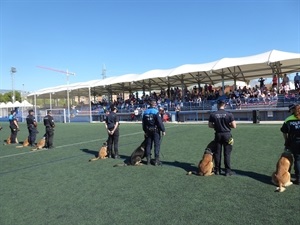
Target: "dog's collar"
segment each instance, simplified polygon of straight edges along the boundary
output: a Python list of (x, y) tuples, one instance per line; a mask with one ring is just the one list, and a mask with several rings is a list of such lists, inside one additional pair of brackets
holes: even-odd
[(205, 154), (209, 154), (213, 155), (213, 153), (210, 148), (206, 148), (205, 150)]

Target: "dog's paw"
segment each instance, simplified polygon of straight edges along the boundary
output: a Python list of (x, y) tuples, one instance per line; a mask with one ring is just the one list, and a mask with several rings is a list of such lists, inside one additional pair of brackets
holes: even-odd
[(191, 175), (192, 173), (192, 171), (190, 171), (186, 173), (188, 174), (186, 175)]
[(279, 192), (283, 192), (287, 189), (283, 187), (281, 188), (279, 188)]
[(284, 187), (277, 187), (275, 191), (278, 192), (283, 192), (287, 189)]
[(293, 182), (289, 181), (291, 182), (288, 182), (283, 186), (287, 187), (293, 184)]

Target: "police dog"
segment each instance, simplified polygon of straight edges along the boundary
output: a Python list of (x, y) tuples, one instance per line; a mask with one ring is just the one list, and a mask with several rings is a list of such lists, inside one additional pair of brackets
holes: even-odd
[[(11, 143), (11, 138), (9, 135), (8, 137), (5, 141), (4, 145), (10, 145)], [(16, 143), (19, 143), (17, 137), (16, 139)]]
[(123, 164), (118, 164), (114, 165), (114, 167), (123, 166), (135, 166), (144, 165), (142, 164), (142, 160), (145, 156), (146, 140), (145, 138), (144, 140), (133, 152), (128, 160), (125, 160)]
[(95, 158), (90, 159), (89, 161), (95, 161), (101, 159), (106, 159), (107, 157), (107, 142), (104, 142), (98, 153), (98, 156)]
[(36, 148), (30, 150), (34, 151), (44, 148), (45, 144), (45, 137), (44, 137), (37, 143)]
[(16, 146), (16, 148), (21, 148), (29, 146), (29, 143), (28, 138), (26, 138), (21, 146)]
[(290, 170), (293, 163), (293, 158), (291, 152), (286, 151), (284, 152), (283, 152), (277, 163), (276, 167), (276, 171), (272, 174), (272, 182), (277, 186), (276, 191), (281, 192), (285, 191), (287, 187), (293, 184), (290, 179), (291, 179)]
[(4, 144), (5, 145), (10, 145), (11, 144), (11, 140), (10, 135), (6, 140)]
[(190, 171), (187, 173), (188, 175), (195, 174), (201, 176), (209, 176), (214, 174), (213, 171), (213, 151), (216, 147), (216, 145), (215, 141), (211, 141), (207, 146), (204, 152), (203, 156), (198, 165), (198, 171)]

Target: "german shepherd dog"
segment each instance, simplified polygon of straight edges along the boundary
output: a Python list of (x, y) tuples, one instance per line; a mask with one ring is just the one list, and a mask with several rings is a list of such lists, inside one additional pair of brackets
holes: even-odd
[(216, 145), (215, 141), (211, 141), (207, 146), (204, 152), (203, 156), (198, 165), (198, 171), (190, 171), (187, 173), (188, 175), (195, 174), (201, 176), (209, 176), (214, 174), (213, 171), (213, 152), (216, 147)]
[(98, 153), (98, 156), (95, 158), (90, 159), (89, 161), (95, 161), (101, 159), (106, 159), (107, 157), (107, 142), (104, 142)]
[(272, 174), (272, 181), (277, 187), (275, 191), (282, 192), (286, 190), (286, 186), (287, 187), (293, 184), (291, 181), (291, 177), (290, 173), (291, 167), (293, 163), (293, 157), (291, 153), (292, 152), (285, 151), (287, 152), (283, 152), (277, 163), (276, 167), (276, 171)]
[[(10, 145), (11, 143), (11, 138), (9, 135), (7, 139), (6, 139), (4, 144), (2, 145)], [(16, 143), (19, 143), (17, 137), (16, 139)]]
[(124, 163), (120, 164), (113, 165), (115, 166), (113, 167), (124, 166), (136, 166), (143, 165), (142, 162), (142, 160), (145, 156), (146, 143), (146, 139), (144, 139), (144, 141), (134, 150), (129, 159), (125, 160)]
[(37, 143), (36, 148), (30, 150), (34, 151), (44, 148), (46, 140), (45, 141), (45, 136)]
[(29, 146), (29, 143), (28, 138), (26, 138), (23, 143), (22, 145), (18, 146), (15, 147), (17, 148), (21, 148)]

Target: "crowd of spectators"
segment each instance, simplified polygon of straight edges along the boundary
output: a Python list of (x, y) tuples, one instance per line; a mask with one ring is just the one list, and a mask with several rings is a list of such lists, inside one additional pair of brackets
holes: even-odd
[[(121, 111), (133, 113), (132, 117), (135, 118), (134, 113), (135, 109), (142, 111), (147, 108), (151, 99), (156, 99), (158, 107), (162, 107), (166, 110), (174, 110), (177, 105), (179, 105), (184, 108), (186, 106), (191, 106), (200, 108), (204, 105), (211, 105), (221, 96), (221, 87), (215, 88), (210, 84), (206, 84), (202, 87), (201, 85), (193, 87), (189, 89), (186, 87), (182, 89), (178, 87), (174, 87), (165, 90), (161, 90), (159, 93), (153, 92), (149, 95), (144, 93), (140, 97), (138, 92), (129, 94), (129, 98), (125, 99), (119, 93), (112, 103)], [(261, 78), (258, 80), (259, 84), (251, 88), (248, 86), (233, 88), (220, 97), (225, 98), (228, 108), (237, 109), (241, 109), (242, 106), (262, 104), (260, 105), (267, 105), (276, 104), (278, 99), (278, 94), (284, 95), (285, 99), (292, 101), (293, 100), (297, 101), (300, 94), (300, 87), (296, 86), (295, 90), (290, 90), (288, 76), (284, 75), (281, 84), (277, 85), (278, 80), (276, 75), (274, 75), (272, 85), (268, 87), (265, 84), (265, 79)], [(92, 110), (99, 110), (100, 113), (104, 113), (111, 103), (106, 99), (102, 99), (102, 101), (96, 102), (92, 102)], [(297, 75), (300, 81), (300, 76)], [(299, 82), (295, 81), (297, 85)]]

